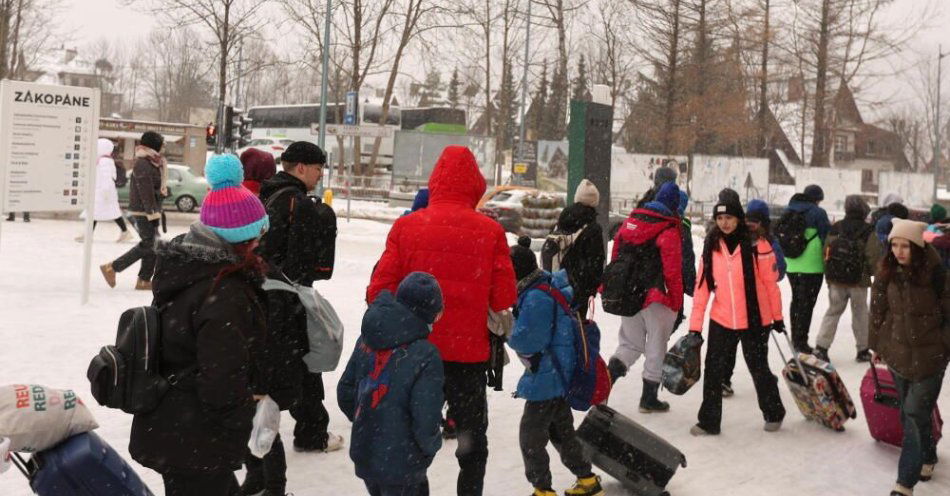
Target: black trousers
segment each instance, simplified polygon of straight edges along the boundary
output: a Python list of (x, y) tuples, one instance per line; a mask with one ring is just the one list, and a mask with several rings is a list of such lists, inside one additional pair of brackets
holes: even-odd
[(322, 374), (305, 372), (303, 378), (300, 397), (289, 410), (296, 423), (294, 430), (294, 439), (293, 443), (295, 447), (307, 450), (322, 450), (327, 448), (329, 415), (323, 404), (325, 396)]
[(814, 310), (824, 279), (823, 274), (787, 273), (792, 291), (792, 297), (790, 309), (792, 340), (795, 347), (800, 349), (808, 343), (808, 337)]
[(278, 494), (284, 494), (286, 487), (286, 472), (287, 468), (284, 448), (279, 434), (273, 442), (272, 449), (262, 458), (258, 458), (249, 453), (245, 457), (246, 476), (244, 484), (252, 486), (262, 487)]
[(560, 455), (562, 463), (577, 477), (586, 477), (592, 475), (592, 465), (585, 455), (584, 450), (577, 438), (573, 425), (573, 417), (569, 406), (562, 397), (550, 400), (534, 402), (530, 401), (526, 402), (520, 425), (519, 440), (525, 467), (525, 473), (528, 480), (536, 489), (552, 489), (552, 479), (549, 456), (546, 448), (549, 440)]
[(166, 496), (237, 496), (241, 493), (235, 474), (230, 471), (221, 471), (219, 472), (211, 472), (204, 474), (163, 473), (163, 478)]
[(155, 244), (159, 224), (159, 220), (149, 221), (146, 217), (134, 216), (132, 220), (140, 237), (140, 241), (128, 251), (113, 261), (112, 266), (116, 272), (121, 272), (141, 259), (141, 264), (138, 277), (143, 280), (149, 281), (153, 278), (156, 259)]
[(778, 379), (770, 372), (768, 360), (768, 345), (769, 331), (761, 328), (752, 330), (730, 330), (710, 320), (705, 365), (705, 374), (703, 388), (703, 400), (698, 417), (699, 426), (710, 433), (720, 433), (722, 414), (722, 385), (729, 352), (735, 353), (736, 347), (741, 343), (744, 357), (754, 383), (760, 409), (766, 422), (775, 422), (783, 419), (786, 412), (781, 400), (778, 388)]
[[(127, 231), (127, 226), (123, 217), (122, 218), (121, 216), (113, 220), (116, 224), (120, 229), (120, 230), (124, 232)], [(94, 231), (96, 227), (98, 223), (99, 222), (94, 220), (93, 223), (93, 229)]]
[(482, 496), (488, 454), (487, 426), (488, 422), (486, 389), (487, 379), (487, 363), (477, 363), (443, 362), (445, 378), (444, 393), (449, 409), (450, 418), (455, 421), (457, 432), (457, 444), (456, 455), (461, 470), (457, 483), (457, 496)]

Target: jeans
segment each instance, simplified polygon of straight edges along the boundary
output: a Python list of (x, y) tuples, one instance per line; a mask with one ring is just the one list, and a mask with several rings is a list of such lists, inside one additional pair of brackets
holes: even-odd
[(477, 363), (443, 362), (445, 377), (444, 392), (449, 408), (449, 416), (456, 423), (457, 439), (456, 457), (460, 467), (460, 471), (457, 483), (457, 496), (482, 496), (488, 454), (487, 428), (488, 424), (486, 388), (487, 380), (487, 363)]
[(429, 496), (429, 490), (428, 481), (426, 480), (418, 484), (410, 485), (382, 485), (370, 480), (364, 480), (369, 496)]
[(230, 471), (221, 471), (198, 474), (192, 473), (163, 473), (163, 478), (166, 496), (237, 496), (241, 493), (235, 474)]
[(629, 368), (644, 354), (645, 362), (642, 376), (644, 380), (656, 383), (661, 381), (663, 363), (667, 350), (669, 338), (672, 333), (677, 314), (661, 303), (653, 303), (631, 317), (621, 317), (621, 324), (618, 347), (613, 356), (618, 359)]
[(705, 364), (705, 376), (703, 386), (703, 400), (698, 416), (698, 425), (708, 432), (716, 434), (720, 433), (722, 414), (722, 384), (730, 351), (734, 354), (737, 346), (741, 343), (744, 357), (754, 383), (760, 409), (766, 422), (777, 422), (783, 419), (786, 412), (780, 397), (777, 378), (770, 372), (768, 360), (768, 345), (769, 331), (762, 328), (747, 330), (730, 330), (710, 320)]
[(573, 424), (573, 417), (570, 407), (563, 397), (544, 401), (527, 401), (521, 421), (519, 436), (522, 455), (527, 479), (535, 488), (552, 489), (552, 477), (550, 469), (550, 461), (547, 450), (547, 443), (551, 442), (560, 455), (562, 463), (577, 477), (586, 477), (591, 475), (592, 466), (576, 436)]
[(913, 488), (919, 480), (922, 465), (937, 463), (936, 443), (933, 437), (932, 414), (940, 393), (945, 371), (917, 381), (911, 381), (902, 377), (895, 371), (891, 369), (898, 392), (900, 403), (901, 419), (904, 432), (902, 448), (898, 466), (898, 484), (908, 488)]
[(328, 439), (328, 433), (329, 415), (323, 404), (325, 397), (324, 387), (321, 373), (304, 372), (302, 384), (302, 392), (299, 398), (289, 410), (291, 415), (296, 421), (294, 432), (294, 446), (307, 450), (322, 450), (327, 447)]
[(868, 332), (869, 318), (868, 295), (869, 288), (845, 286), (834, 284), (828, 284), (829, 305), (828, 309), (822, 320), (818, 336), (815, 344), (825, 349), (830, 349), (835, 336), (839, 320), (850, 300), (852, 315), (852, 328), (856, 341), (857, 351), (863, 351), (868, 349)]
[(790, 309), (792, 340), (797, 349), (807, 349), (809, 332), (814, 311), (824, 278), (824, 274), (792, 273), (787, 273), (792, 291), (792, 299)]
[(112, 262), (113, 269), (117, 272), (121, 272), (141, 259), (141, 265), (138, 275), (139, 279), (149, 281), (153, 278), (156, 259), (155, 245), (159, 224), (159, 220), (149, 221), (146, 217), (138, 216), (133, 216), (132, 220), (140, 237), (140, 241), (135, 246)]

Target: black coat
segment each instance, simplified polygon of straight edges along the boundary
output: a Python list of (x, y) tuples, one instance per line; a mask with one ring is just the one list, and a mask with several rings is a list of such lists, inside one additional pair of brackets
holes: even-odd
[(236, 260), (229, 245), (197, 222), (187, 234), (157, 245), (158, 260), (153, 281), (154, 303), (162, 311), (161, 368), (166, 375), (198, 366), (198, 370), (168, 391), (154, 411), (137, 415), (133, 419), (129, 450), (134, 460), (161, 473), (172, 472), (192, 473), (238, 469), (246, 453), (255, 407), (252, 396), (253, 352), (264, 338), (264, 311), (259, 279), (243, 271), (222, 277), (215, 285), (215, 279), (221, 270)]
[(575, 203), (562, 210), (558, 220), (555, 232), (559, 234), (573, 234), (586, 225), (587, 226), (567, 252), (561, 264), (567, 272), (571, 285), (574, 290), (574, 298), (575, 306), (586, 306), (589, 297), (594, 296), (598, 287), (601, 283), (606, 257), (606, 252), (602, 228), (597, 221), (597, 211), (593, 208), (579, 203)]
[(163, 199), (161, 195), (162, 179), (162, 170), (154, 165), (148, 158), (140, 157), (135, 160), (129, 185), (129, 210), (131, 214), (149, 215), (161, 213)]
[[(332, 208), (322, 204), (321, 200), (307, 195), (306, 185), (300, 180), (282, 170), (262, 185), (260, 198), (267, 208), (271, 226), (261, 240), (259, 252), (271, 268), (269, 277), (283, 279), (281, 273), (289, 280), (308, 286), (317, 280), (331, 279), (335, 257), (336, 221)], [(272, 194), (277, 196), (271, 201)]]

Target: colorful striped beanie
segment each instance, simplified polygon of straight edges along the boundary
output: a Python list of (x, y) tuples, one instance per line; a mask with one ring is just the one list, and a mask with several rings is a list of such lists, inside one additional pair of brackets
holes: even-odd
[(269, 219), (261, 202), (251, 191), (241, 186), (244, 176), (241, 163), (235, 155), (230, 154), (212, 155), (206, 164), (205, 175), (211, 189), (202, 204), (200, 212), (200, 221), (227, 242), (234, 244), (242, 243), (259, 237), (269, 226)]

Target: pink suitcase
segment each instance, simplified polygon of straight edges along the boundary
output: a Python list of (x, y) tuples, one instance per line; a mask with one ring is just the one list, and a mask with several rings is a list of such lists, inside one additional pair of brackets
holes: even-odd
[[(861, 387), (860, 394), (870, 433), (874, 439), (901, 448), (903, 437), (903, 430), (900, 418), (899, 402), (897, 389), (891, 373), (886, 367), (872, 365), (864, 376)], [(941, 440), (943, 423), (938, 407), (935, 407), (933, 413), (933, 433), (935, 441)]]

